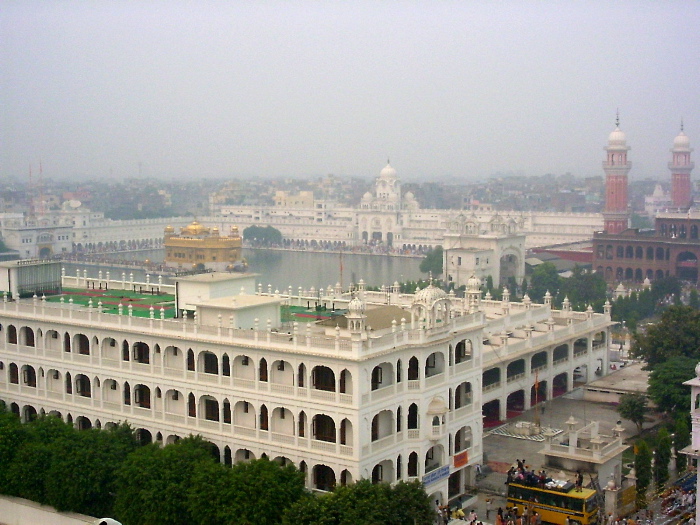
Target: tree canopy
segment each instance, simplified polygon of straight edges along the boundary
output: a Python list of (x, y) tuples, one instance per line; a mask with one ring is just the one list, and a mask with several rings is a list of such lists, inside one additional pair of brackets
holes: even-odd
[(677, 411), (685, 412), (689, 411), (690, 403), (690, 387), (682, 383), (695, 377), (695, 367), (699, 359), (683, 356), (675, 356), (662, 363), (657, 364), (651, 371), (649, 376), (647, 393), (661, 411), (673, 414)]
[(317, 497), (305, 497), (291, 507), (284, 517), (284, 525), (295, 525), (301, 523), (308, 525), (373, 525), (379, 523), (390, 525), (430, 525), (434, 522), (435, 514), (428, 497), (420, 483), (416, 481), (408, 483), (400, 481), (393, 486), (385, 483), (373, 484), (368, 480), (361, 480), (354, 484), (337, 488), (331, 493)]
[(552, 263), (547, 262), (535, 267), (530, 280), (528, 291), (530, 298), (535, 302), (541, 302), (546, 292), (549, 291), (552, 296), (556, 295), (559, 289), (561, 283), (561, 279), (556, 268)]
[(637, 427), (638, 432), (641, 433), (643, 423), (645, 419), (647, 400), (646, 396), (639, 394), (624, 394), (620, 397), (620, 401), (617, 410), (621, 417), (633, 422)]
[(277, 245), (281, 245), (283, 237), (279, 230), (269, 225), (264, 227), (255, 225), (251, 225), (243, 230), (243, 237), (245, 240), (252, 241), (256, 244), (264, 246)]
[(331, 493), (318, 497), (306, 490), (303, 473), (292, 466), (282, 466), (265, 458), (226, 466), (218, 461), (218, 449), (200, 436), (191, 436), (165, 446), (159, 443), (139, 445), (133, 430), (125, 423), (106, 430), (78, 430), (54, 416), (43, 416), (24, 424), (0, 402), (0, 493), (31, 499), (57, 508), (101, 517), (113, 515), (126, 525), (256, 525), (260, 523), (298, 523), (338, 525), (352, 524), (431, 525), (435, 513), (420, 482), (375, 485), (366, 479), (348, 486), (339, 486)]
[(653, 370), (655, 366), (673, 357), (688, 357), (696, 360), (700, 360), (700, 311), (688, 306), (671, 306), (663, 312), (658, 323), (649, 326), (644, 333), (637, 333), (634, 338), (632, 349), (632, 356), (645, 360), (649, 369)]
[(442, 246), (436, 246), (434, 249), (430, 250), (420, 264), (419, 268), (421, 272), (426, 273), (431, 272), (435, 276), (441, 275), (443, 271), (443, 250)]
[(595, 310), (601, 310), (606, 298), (607, 286), (603, 276), (598, 273), (588, 272), (577, 266), (573, 270), (570, 277), (560, 279), (560, 285), (558, 297), (558, 303), (562, 302), (567, 296), (574, 310), (585, 310), (588, 305), (592, 305)]
[(638, 509), (646, 507), (646, 493), (652, 479), (652, 453), (647, 443), (643, 439), (635, 445), (635, 457), (634, 464), (637, 480), (636, 484), (637, 502)]

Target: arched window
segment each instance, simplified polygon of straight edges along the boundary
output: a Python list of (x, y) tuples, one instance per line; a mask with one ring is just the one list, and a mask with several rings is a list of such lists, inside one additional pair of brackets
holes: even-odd
[(419, 365), (418, 360), (414, 355), (409, 361), (407, 377), (409, 381), (414, 380), (419, 380)]
[(418, 409), (417, 404), (413, 403), (409, 406), (408, 415), (407, 427), (410, 431), (410, 429), (419, 429), (419, 420)]

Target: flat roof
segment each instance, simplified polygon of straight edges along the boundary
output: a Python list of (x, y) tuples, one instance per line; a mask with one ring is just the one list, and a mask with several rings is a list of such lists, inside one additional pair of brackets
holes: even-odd
[(596, 380), (589, 383), (585, 388), (588, 390), (604, 390), (623, 393), (635, 393), (646, 394), (648, 386), (649, 371), (643, 369), (644, 363), (632, 363)]
[(252, 273), (240, 273), (218, 272), (207, 272), (209, 273), (204, 273), (179, 277), (176, 278), (177, 281), (199, 283), (205, 283), (240, 280), (246, 278), (256, 277), (260, 274)]
[(233, 310), (237, 310), (265, 305), (279, 304), (283, 302), (283, 298), (277, 297), (250, 295), (237, 295), (225, 297), (198, 301), (188, 301), (188, 305), (203, 307), (220, 308)]

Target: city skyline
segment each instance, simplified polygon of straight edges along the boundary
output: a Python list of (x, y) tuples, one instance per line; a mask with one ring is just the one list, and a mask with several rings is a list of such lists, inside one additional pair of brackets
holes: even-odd
[(631, 149), (631, 178), (668, 179), (669, 149), (683, 119), (692, 146), (700, 133), (695, 110), (700, 92), (697, 24), (700, 20), (700, 5), (678, 2), (613, 5), (602, 3), (487, 4), (446, 2), (432, 5), (358, 3), (339, 5), (307, 2), (232, 4), (174, 2), (76, 4), (3, 1), (0, 13), (2, 75), (0, 93), (4, 102), (0, 141), (0, 178), (23, 178), (32, 169), (54, 179), (150, 177), (167, 178), (238, 178), (340, 176), (376, 176), (388, 156), (404, 181), (435, 180), (474, 181), (496, 173), (600, 175), (607, 135), (614, 129), (617, 109)]

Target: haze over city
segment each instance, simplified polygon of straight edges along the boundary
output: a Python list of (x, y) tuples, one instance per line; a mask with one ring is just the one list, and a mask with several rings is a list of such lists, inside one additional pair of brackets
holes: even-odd
[(4, 104), (0, 122), (0, 178), (23, 179), (41, 163), (44, 176), (56, 179), (150, 177), (183, 179), (337, 175), (376, 176), (389, 156), (403, 180), (471, 180), (497, 173), (602, 175), (603, 148), (614, 125), (617, 108), (631, 149), (632, 177), (668, 178), (669, 149), (683, 119), (692, 145), (700, 142), (697, 108), (700, 102), (700, 5), (696, 2), (556, 2), (326, 3), (110, 2), (88, 3), (3, 1), (0, 5), (0, 96)]

